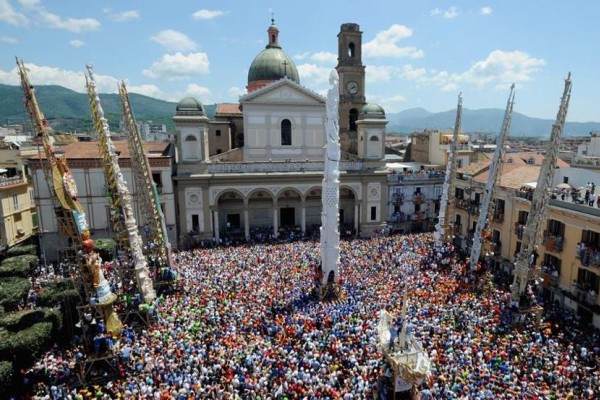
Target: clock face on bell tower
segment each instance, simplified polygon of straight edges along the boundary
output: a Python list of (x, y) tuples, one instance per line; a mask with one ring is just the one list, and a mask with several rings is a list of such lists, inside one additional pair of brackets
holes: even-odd
[(347, 91), (348, 93), (353, 95), (357, 93), (358, 93), (359, 89), (358, 84), (354, 81), (349, 81), (346, 86)]

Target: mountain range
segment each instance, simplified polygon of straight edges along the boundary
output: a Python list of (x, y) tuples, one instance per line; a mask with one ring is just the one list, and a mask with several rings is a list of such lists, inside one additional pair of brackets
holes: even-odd
[[(92, 127), (88, 96), (60, 86), (48, 85), (35, 87), (35, 93), (41, 110), (52, 127), (58, 131), (90, 131)], [(455, 122), (456, 110), (434, 113), (421, 108), (413, 108), (399, 112), (385, 114), (389, 122), (387, 126), (388, 133), (406, 134), (427, 129), (452, 130)], [(168, 131), (173, 132), (174, 126), (172, 119), (177, 104), (133, 93), (129, 93), (130, 102), (138, 122), (147, 121), (166, 125)], [(23, 104), (23, 94), (21, 86), (0, 85), (0, 125), (9, 124), (23, 124), (29, 119)], [(503, 109), (481, 109), (477, 110), (463, 109), (462, 118), (462, 132), (496, 133), (500, 131), (504, 114)], [(510, 135), (514, 137), (549, 137), (554, 120), (529, 117), (513, 111)], [(112, 129), (116, 130), (121, 119), (121, 108), (120, 99), (117, 94), (100, 94), (101, 105)], [(600, 131), (600, 122), (566, 122), (564, 132), (565, 136), (586, 136), (592, 131)], [(205, 105), (205, 110), (209, 117), (213, 116), (216, 105)]]
[[(396, 113), (388, 113), (386, 116), (389, 122), (387, 128), (388, 132), (396, 132), (409, 133), (426, 129), (453, 130), (456, 117), (456, 109), (443, 112), (432, 113), (422, 108), (413, 108)], [(463, 108), (461, 122), (462, 132), (498, 133), (501, 129), (505, 111), (501, 109), (486, 109), (472, 110)], [(530, 117), (513, 111), (510, 130), (510, 137), (549, 137), (554, 120)], [(586, 136), (592, 131), (600, 131), (600, 122), (565, 122), (564, 136)]]

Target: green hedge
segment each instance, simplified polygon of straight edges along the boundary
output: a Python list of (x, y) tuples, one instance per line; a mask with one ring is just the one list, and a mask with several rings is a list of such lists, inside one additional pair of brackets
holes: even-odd
[(53, 333), (58, 333), (62, 330), (63, 324), (63, 316), (60, 308), (56, 307), (57, 308), (48, 308), (44, 309), (44, 321), (52, 323)]
[(31, 244), (33, 245), (19, 245), (11, 248), (7, 250), (7, 256), (11, 257), (29, 254), (30, 255), (37, 255), (38, 251), (37, 249), (37, 245)]
[(37, 268), (39, 265), (39, 259), (40, 258), (35, 255), (28, 254), (24, 254), (22, 255), (14, 256), (6, 259), (2, 261), (2, 265), (15, 263), (16, 262), (22, 262), (27, 264), (32, 268)]
[(31, 283), (27, 278), (13, 277), (9, 277), (7, 278), (0, 278), (0, 306), (4, 307), (5, 311), (13, 311), (20, 305), (26, 302), (28, 292), (31, 288)]
[(13, 259), (12, 258), (4, 261), (11, 260), (10, 262), (3, 262), (0, 266), (0, 277), (20, 277), (24, 278), (29, 277), (31, 273), (31, 269), (28, 263), (22, 261), (16, 260), (12, 261)]
[(78, 291), (74, 288), (72, 280), (67, 278), (62, 280), (44, 285), (38, 296), (37, 305), (44, 307), (48, 307), (59, 306), (64, 301), (76, 303), (80, 299)]
[(8, 361), (0, 361), (0, 393), (7, 391), (11, 388), (13, 382), (14, 370), (12, 362)]
[(116, 248), (117, 248), (115, 240), (107, 238), (94, 239), (94, 248), (100, 255), (103, 261), (112, 261), (116, 254)]
[(38, 310), (23, 310), (10, 313), (0, 317), (0, 327), (12, 331), (16, 331), (27, 328), (36, 323), (43, 321), (45, 317), (44, 311)]
[(4, 328), (0, 328), (0, 357), (5, 359), (9, 357), (15, 360), (21, 365), (27, 365), (46, 350), (52, 338), (53, 326), (52, 322), (41, 322), (35, 324), (28, 328), (16, 332), (12, 332)]

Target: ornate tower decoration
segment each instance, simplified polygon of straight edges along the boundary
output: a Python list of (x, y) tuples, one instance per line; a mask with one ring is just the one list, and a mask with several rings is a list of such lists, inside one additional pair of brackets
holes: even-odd
[(336, 70), (332, 70), (329, 78), (330, 88), (327, 93), (326, 112), (326, 154), (324, 162), (324, 176), (322, 186), (322, 208), (321, 245), (321, 267), (322, 271), (321, 282), (322, 286), (326, 291), (321, 292), (324, 295), (335, 295), (335, 291), (328, 291), (334, 289), (338, 273), (339, 257), (339, 242), (340, 238), (339, 231), (339, 168), (340, 152), (338, 119), (339, 85), (339, 78)]
[(357, 154), (357, 128), (356, 123), (361, 109), (365, 104), (365, 67), (362, 63), (362, 34), (358, 24), (352, 23), (343, 23), (338, 36), (338, 63), (336, 70), (339, 76), (339, 129), (341, 150), (348, 153)]

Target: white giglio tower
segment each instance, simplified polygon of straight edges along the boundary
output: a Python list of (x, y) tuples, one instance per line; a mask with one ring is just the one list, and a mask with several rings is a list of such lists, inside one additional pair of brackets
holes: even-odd
[(326, 150), (324, 164), (324, 176), (322, 186), (322, 225), (320, 229), (321, 237), (321, 266), (322, 272), (321, 283), (323, 287), (334, 285), (338, 276), (339, 254), (339, 242), (340, 238), (339, 231), (339, 162), (341, 153), (339, 139), (339, 77), (335, 69), (330, 73), (329, 82), (331, 86), (327, 93), (326, 110)]

